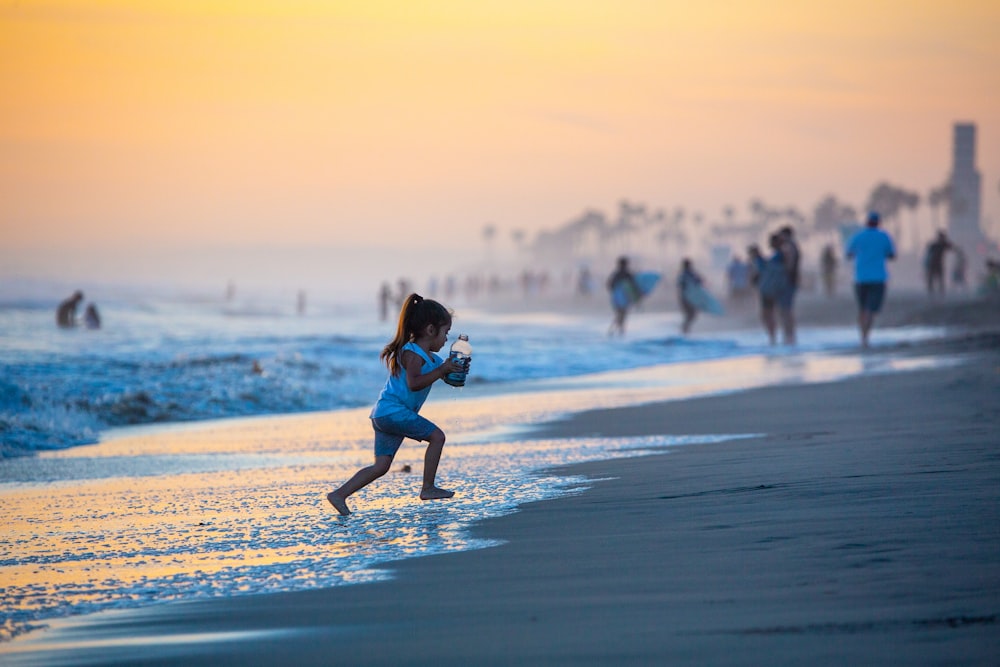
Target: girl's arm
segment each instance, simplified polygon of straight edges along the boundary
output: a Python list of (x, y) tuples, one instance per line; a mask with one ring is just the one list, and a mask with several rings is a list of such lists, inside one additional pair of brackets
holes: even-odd
[(411, 391), (419, 391), (429, 386), (449, 373), (454, 372), (461, 372), (465, 370), (464, 366), (446, 358), (442, 364), (427, 373), (421, 373), (424, 360), (417, 354), (407, 350), (402, 353), (401, 361), (406, 373), (407, 385)]

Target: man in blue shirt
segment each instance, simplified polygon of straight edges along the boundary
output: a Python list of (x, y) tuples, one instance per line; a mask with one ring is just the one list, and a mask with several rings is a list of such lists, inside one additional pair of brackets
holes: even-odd
[(879, 228), (880, 220), (879, 214), (873, 211), (868, 214), (866, 228), (856, 233), (850, 240), (847, 247), (847, 258), (855, 260), (855, 294), (859, 309), (858, 321), (862, 346), (867, 348), (870, 330), (873, 324), (875, 314), (880, 310), (884, 299), (888, 274), (885, 261), (895, 259), (895, 250), (891, 237)]

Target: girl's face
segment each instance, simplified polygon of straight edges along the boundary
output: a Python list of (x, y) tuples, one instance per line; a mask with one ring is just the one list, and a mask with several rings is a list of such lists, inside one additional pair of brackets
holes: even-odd
[(436, 328), (430, 326), (428, 332), (431, 337), (429, 348), (432, 352), (437, 352), (444, 346), (447, 341), (451, 325), (447, 324)]

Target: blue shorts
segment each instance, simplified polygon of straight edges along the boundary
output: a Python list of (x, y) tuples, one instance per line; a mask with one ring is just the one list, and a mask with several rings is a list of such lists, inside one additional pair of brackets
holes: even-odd
[(855, 283), (855, 294), (859, 309), (870, 312), (875, 313), (879, 312), (883, 304), (886, 288), (885, 282), (879, 282), (875, 283)]
[(389, 456), (394, 457), (405, 437), (420, 441), (425, 440), (438, 426), (416, 413), (409, 411), (403, 411), (386, 416), (371, 418), (375, 434), (375, 456)]

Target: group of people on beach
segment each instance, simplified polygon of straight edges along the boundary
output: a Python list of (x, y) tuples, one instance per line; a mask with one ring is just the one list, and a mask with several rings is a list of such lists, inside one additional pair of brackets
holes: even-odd
[[(770, 343), (776, 345), (780, 329), (782, 344), (796, 345), (795, 300), (801, 284), (801, 252), (792, 227), (786, 226), (769, 235), (766, 255), (756, 243), (747, 249), (749, 261), (745, 263), (734, 258), (727, 269), (731, 298), (741, 300), (756, 291), (759, 299), (760, 317)], [(868, 214), (865, 227), (852, 236), (846, 247), (846, 257), (854, 262), (854, 293), (858, 308), (858, 327), (862, 346), (867, 348), (875, 316), (881, 309), (884, 301), (888, 274), (885, 263), (895, 258), (896, 252), (892, 239), (880, 226), (882, 218), (874, 211)], [(638, 296), (635, 300), (612, 301), (614, 315), (609, 334), (623, 334), (628, 310), (642, 295), (625, 257), (620, 257), (616, 268), (607, 281), (607, 289), (613, 293), (624, 285)], [(682, 315), (681, 333), (688, 334), (700, 308), (691, 298), (692, 287), (700, 287), (705, 282), (689, 258), (684, 258), (676, 281), (678, 301)], [(833, 293), (837, 258), (832, 246), (827, 245), (821, 257), (825, 289), (829, 296)], [(938, 243), (936, 249), (952, 247)]]
[[(776, 344), (777, 322), (781, 324), (782, 342), (788, 346), (796, 343), (795, 299), (801, 283), (801, 253), (792, 228), (784, 227), (769, 237), (770, 256), (765, 258), (757, 246), (751, 246), (748, 250), (754, 270), (751, 281), (756, 287), (760, 297), (761, 317), (771, 345)], [(870, 333), (876, 314), (882, 309), (888, 276), (886, 262), (895, 258), (896, 251), (891, 237), (880, 228), (881, 218), (877, 212), (872, 211), (867, 216), (865, 226), (851, 237), (846, 246), (846, 257), (854, 262), (854, 294), (858, 309), (858, 327), (862, 347), (868, 347)], [(824, 247), (821, 259), (825, 290), (828, 295), (833, 295), (837, 258), (832, 246)]]
[[(446, 437), (440, 427), (419, 414), (434, 384), (450, 373), (468, 371), (463, 364), (437, 355), (447, 341), (452, 322), (452, 313), (439, 302), (411, 293), (402, 300), (394, 337), (383, 349), (380, 357), (388, 369), (388, 377), (369, 416), (374, 432), (374, 463), (360, 469), (348, 480), (327, 494), (327, 500), (341, 516), (351, 515), (347, 499), (387, 473), (404, 439), (408, 438), (427, 443), (420, 497), (424, 501), (451, 498), (455, 492), (437, 487), (436, 476)], [(799, 281), (799, 249), (791, 229), (786, 227), (771, 235), (769, 242), (771, 253), (766, 259), (758, 249), (751, 248), (755, 284), (760, 294), (762, 318), (772, 343), (776, 338), (777, 318), (781, 321), (784, 343), (795, 343), (795, 323), (792, 308)], [(870, 213), (865, 227), (848, 242), (847, 256), (855, 261), (856, 273), (855, 292), (859, 307), (859, 323), (862, 345), (866, 346), (873, 321), (883, 302), (887, 276), (884, 262), (895, 257), (895, 249), (889, 236), (879, 228), (879, 214)], [(615, 271), (607, 278), (608, 290), (627, 289), (630, 297), (612, 301), (615, 313), (609, 333), (624, 334), (628, 308), (641, 299), (644, 293), (624, 256), (618, 259)], [(703, 280), (689, 259), (684, 259), (677, 282), (684, 314), (683, 331), (689, 330), (697, 309), (685, 294), (688, 286), (702, 286)]]
[[(61, 302), (56, 309), (56, 323), (59, 328), (73, 328), (78, 325), (77, 316), (77, 309), (84, 299), (83, 291), (76, 290), (72, 295)], [(84, 326), (89, 329), (99, 329), (101, 325), (100, 315), (95, 304), (90, 302), (85, 309), (83, 319)]]
[[(770, 256), (765, 257), (757, 246), (753, 245), (748, 250), (752, 265), (751, 283), (756, 287), (760, 298), (761, 318), (772, 345), (776, 344), (778, 321), (781, 325), (782, 343), (793, 346), (796, 342), (795, 299), (801, 283), (801, 253), (792, 228), (785, 226), (769, 237)], [(873, 210), (867, 216), (865, 226), (851, 237), (846, 246), (846, 257), (854, 262), (854, 294), (858, 309), (858, 327), (862, 347), (868, 347), (870, 332), (876, 315), (881, 309), (884, 301), (888, 276), (886, 262), (895, 258), (896, 252), (892, 239), (880, 226), (882, 217)], [(827, 245), (820, 256), (826, 295), (833, 295), (837, 260), (832, 245)]]
[[(327, 500), (341, 516), (352, 514), (346, 500), (387, 473), (404, 438), (427, 442), (420, 498), (424, 501), (451, 498), (455, 492), (437, 487), (436, 476), (446, 438), (442, 428), (418, 414), (433, 385), (450, 373), (468, 370), (463, 364), (437, 355), (447, 341), (452, 322), (452, 313), (439, 302), (411, 292), (401, 301), (395, 337), (382, 349), (381, 358), (388, 368), (388, 377), (369, 416), (374, 430), (374, 463), (358, 470), (351, 478), (327, 494)], [(765, 256), (758, 246), (750, 246), (748, 281), (759, 294), (761, 318), (771, 343), (776, 344), (779, 324), (783, 343), (790, 345), (796, 342), (794, 303), (800, 283), (800, 251), (792, 227), (783, 227), (768, 238), (769, 253)], [(858, 308), (858, 325), (862, 346), (867, 348), (873, 323), (884, 302), (888, 275), (885, 263), (895, 258), (896, 251), (891, 237), (881, 229), (879, 213), (871, 212), (867, 217), (865, 227), (852, 236), (846, 247), (846, 257), (854, 262), (854, 293)], [(614, 315), (608, 334), (624, 334), (628, 309), (643, 297), (644, 292), (624, 255), (606, 282), (608, 291), (625, 290), (627, 297), (612, 300)], [(687, 257), (682, 263), (676, 284), (683, 317), (681, 328), (685, 334), (689, 331), (699, 308), (691, 301), (689, 287), (702, 287), (704, 280)], [(385, 286), (382, 293), (383, 318), (391, 299), (391, 291)]]
[(801, 282), (800, 273), (801, 253), (792, 228), (787, 225), (769, 236), (768, 242), (770, 254), (765, 257), (758, 245), (752, 245), (747, 249), (751, 260), (752, 273), (751, 282), (756, 286), (760, 299), (761, 319), (771, 344), (776, 344), (778, 325), (780, 321), (783, 344), (792, 345), (796, 344), (796, 323), (794, 313), (794, 302)]

